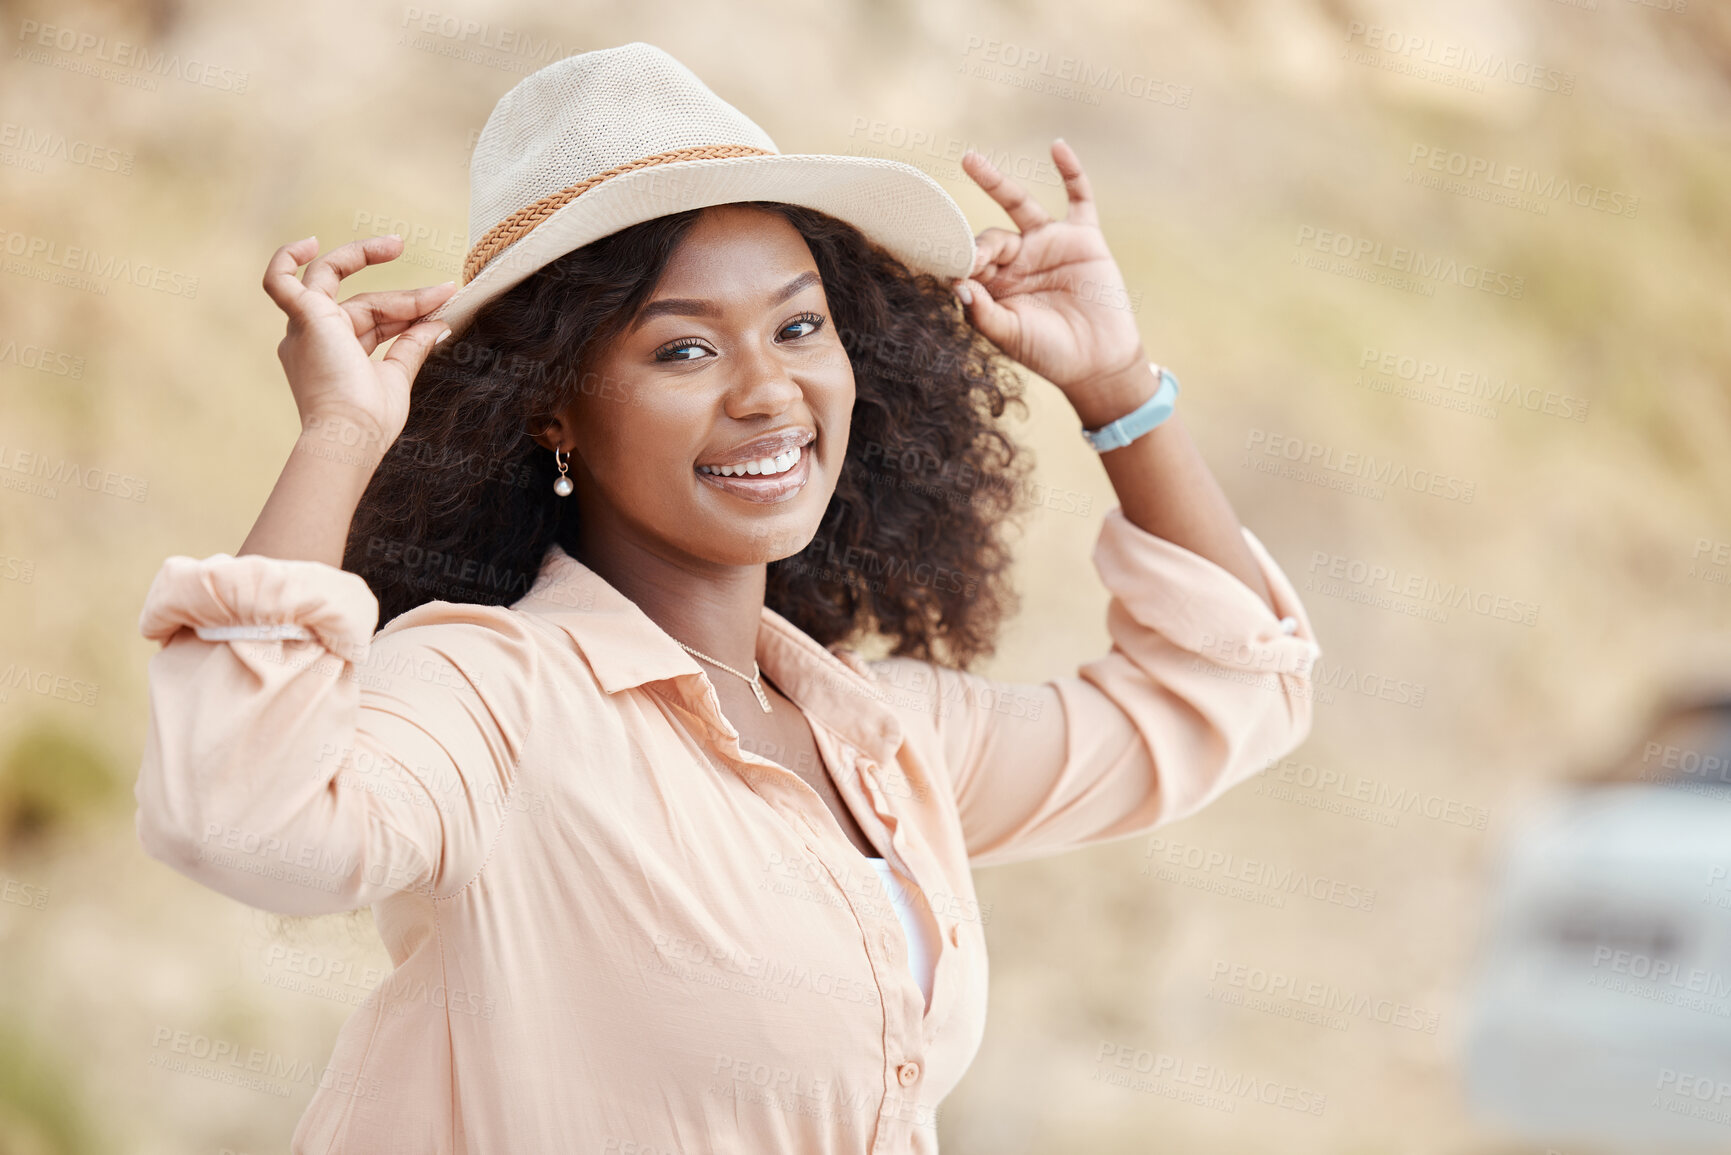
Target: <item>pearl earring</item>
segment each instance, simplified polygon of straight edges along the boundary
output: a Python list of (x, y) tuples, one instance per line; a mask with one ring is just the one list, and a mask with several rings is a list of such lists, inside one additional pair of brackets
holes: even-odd
[(567, 464), (562, 455), (563, 451), (555, 449), (555, 458), (560, 474), (553, 484), (554, 492), (561, 497), (569, 496), (573, 490), (574, 484), (567, 475)]

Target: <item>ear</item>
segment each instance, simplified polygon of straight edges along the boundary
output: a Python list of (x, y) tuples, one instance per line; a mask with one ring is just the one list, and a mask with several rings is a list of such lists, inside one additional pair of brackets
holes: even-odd
[(533, 440), (547, 450), (563, 449), (569, 451), (572, 445), (571, 429), (563, 413), (556, 413), (548, 418), (545, 425), (541, 429), (530, 434)]

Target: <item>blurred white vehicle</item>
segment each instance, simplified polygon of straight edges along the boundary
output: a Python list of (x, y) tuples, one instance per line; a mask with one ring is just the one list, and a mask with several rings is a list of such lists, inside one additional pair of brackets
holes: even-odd
[(1562, 790), (1512, 834), (1490, 908), (1465, 1039), (1464, 1068), (1468, 1098), (1475, 1112), (1534, 1141), (1555, 1145), (1577, 1143), (1600, 1151), (1731, 1150), (1731, 702), (1715, 701), (1671, 711), (1609, 781)]

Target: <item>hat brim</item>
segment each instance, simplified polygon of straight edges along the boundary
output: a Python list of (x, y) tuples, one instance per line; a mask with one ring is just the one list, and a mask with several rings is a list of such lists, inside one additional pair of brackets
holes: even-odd
[(554, 260), (586, 244), (647, 220), (694, 208), (748, 201), (779, 201), (813, 208), (846, 221), (913, 269), (948, 279), (967, 275), (974, 259), (974, 236), (958, 203), (930, 176), (914, 166), (881, 158), (818, 154), (779, 154), (676, 162), (652, 166), (611, 177), (568, 202), (493, 259), (429, 317), (461, 330), (485, 305)]

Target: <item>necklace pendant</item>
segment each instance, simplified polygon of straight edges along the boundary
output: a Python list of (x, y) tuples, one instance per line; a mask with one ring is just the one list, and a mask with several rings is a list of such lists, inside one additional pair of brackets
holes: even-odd
[(756, 695), (758, 701), (764, 713), (771, 713), (771, 705), (760, 684), (755, 680), (751, 680), (751, 685)]

